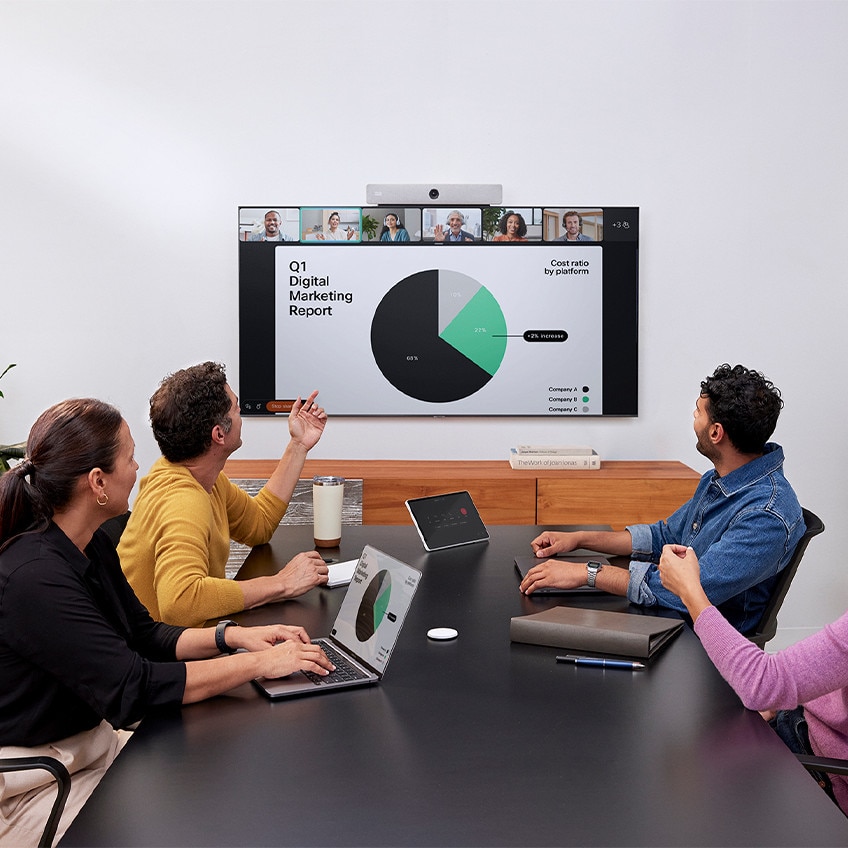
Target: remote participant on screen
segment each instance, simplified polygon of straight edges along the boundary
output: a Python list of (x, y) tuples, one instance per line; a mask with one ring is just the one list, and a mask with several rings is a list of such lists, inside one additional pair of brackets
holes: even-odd
[(437, 243), (455, 243), (474, 242), (475, 238), (472, 234), (462, 228), (465, 222), (465, 216), (458, 210), (452, 210), (447, 217), (447, 231), (441, 224), (437, 224), (434, 228), (434, 238)]
[(494, 236), (493, 242), (526, 242), (527, 225), (523, 217), (520, 213), (510, 211), (502, 216), (498, 224), (498, 234)]
[(347, 227), (343, 230), (340, 226), (341, 221), (340, 214), (335, 211), (330, 214), (327, 224), (327, 230), (316, 234), (316, 239), (323, 241), (346, 241), (353, 240), (356, 236), (356, 230), (351, 227)]
[(383, 227), (379, 238), (380, 242), (410, 242), (409, 234), (399, 217), (396, 213), (391, 212), (386, 214)]
[(269, 210), (264, 217), (264, 230), (259, 232), (251, 233), (247, 241), (254, 242), (265, 241), (274, 242), (286, 242), (292, 240), (281, 229), (281, 222), (279, 213), (274, 210)]
[(573, 241), (586, 242), (594, 241), (589, 237), (582, 233), (582, 217), (575, 211), (571, 210), (566, 212), (563, 217), (563, 225), (565, 228), (565, 234), (554, 240), (558, 242), (569, 242)]

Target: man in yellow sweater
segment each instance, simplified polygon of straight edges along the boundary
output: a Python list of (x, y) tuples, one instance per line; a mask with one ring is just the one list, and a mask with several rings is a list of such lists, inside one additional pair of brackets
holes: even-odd
[(273, 474), (254, 498), (232, 483), (223, 472), (226, 459), (242, 445), (239, 402), (228, 384), (224, 367), (207, 361), (167, 376), (150, 400), (150, 421), (162, 454), (140, 484), (139, 493), (117, 550), (127, 579), (154, 619), (185, 626), (198, 626), (239, 611), (296, 596), (327, 582), (328, 568), (316, 550), (299, 553), (277, 574), (238, 582), (225, 577), (231, 539), (251, 546), (268, 542), (284, 514), (309, 450), (320, 440), (328, 416), (315, 402), (317, 392), (295, 403), (288, 418), (290, 440)]

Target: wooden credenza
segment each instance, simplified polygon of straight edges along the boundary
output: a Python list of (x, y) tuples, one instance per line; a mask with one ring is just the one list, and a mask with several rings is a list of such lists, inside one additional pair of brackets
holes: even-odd
[[(701, 475), (678, 461), (607, 461), (597, 471), (561, 471), (513, 470), (506, 461), (329, 460), (310, 459), (305, 462), (302, 478), (330, 474), (363, 480), (363, 524), (407, 524), (410, 519), (404, 503), (406, 499), (467, 489), (471, 494), (486, 524), (607, 524), (619, 530), (629, 524), (653, 522), (665, 518), (692, 496)], [(276, 465), (276, 460), (231, 460), (226, 463), (225, 471), (230, 478), (262, 479), (269, 477)]]

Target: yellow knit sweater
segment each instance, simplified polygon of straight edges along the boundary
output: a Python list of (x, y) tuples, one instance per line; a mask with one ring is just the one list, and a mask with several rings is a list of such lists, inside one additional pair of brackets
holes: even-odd
[(244, 609), (244, 597), (238, 582), (225, 578), (230, 539), (249, 545), (268, 543), (289, 505), (264, 488), (253, 498), (230, 481), (222, 471), (209, 494), (197, 481), (188, 469), (160, 458), (141, 482), (130, 520), (121, 538), (118, 550), (124, 572), (136, 594), (155, 620), (186, 626), (199, 626)]

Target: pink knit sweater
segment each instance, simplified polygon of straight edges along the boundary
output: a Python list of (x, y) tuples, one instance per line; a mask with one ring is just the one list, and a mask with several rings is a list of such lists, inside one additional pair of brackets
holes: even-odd
[[(695, 630), (710, 657), (722, 675), (736, 691), (746, 707), (753, 710), (788, 709), (803, 705), (808, 722), (811, 745), (815, 754), (821, 756), (848, 759), (848, 612), (819, 632), (775, 654), (767, 654), (730, 626), (715, 607), (709, 607), (696, 619)], [(848, 778), (831, 775), (835, 795), (842, 810), (848, 814)]]

